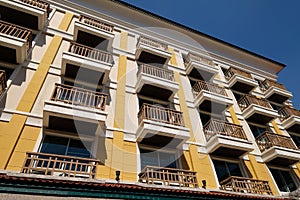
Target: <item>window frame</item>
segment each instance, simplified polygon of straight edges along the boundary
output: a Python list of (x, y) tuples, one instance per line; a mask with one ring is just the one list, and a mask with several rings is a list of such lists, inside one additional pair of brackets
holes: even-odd
[[(271, 174), (272, 178), (274, 181), (279, 192), (282, 193), (289, 193), (293, 191), (288, 192), (282, 191), (280, 190), (274, 177), (270, 169), (280, 170), (281, 171), (285, 171), (289, 172), (290, 175), (297, 189), (298, 188), (300, 187), (300, 178), (298, 177), (297, 176), (292, 167), (289, 168), (285, 167), (278, 166), (272, 165), (268, 165), (268, 169), (270, 174)], [(285, 180), (284, 181), (285, 183)]]

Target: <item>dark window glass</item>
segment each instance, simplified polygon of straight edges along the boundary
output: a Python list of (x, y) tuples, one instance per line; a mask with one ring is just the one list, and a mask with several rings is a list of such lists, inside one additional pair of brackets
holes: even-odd
[(168, 153), (156, 151), (154, 149), (154, 151), (142, 149), (140, 150), (141, 160), (141, 169), (144, 169), (145, 166), (165, 167), (170, 168), (177, 168), (176, 162), (175, 155), (171, 153)]
[(285, 192), (289, 192), (293, 191), (297, 189), (297, 187), (291, 176), (290, 172), (288, 171), (281, 170), (277, 169), (273, 169), (271, 168), (270, 170), (273, 176), (280, 191)]
[(67, 147), (69, 139), (68, 138), (64, 138), (55, 136), (52, 136), (46, 135), (43, 142), (40, 152), (45, 153), (53, 154), (64, 155), (66, 154)]
[(236, 176), (241, 177), (243, 176), (240, 169), (238, 164), (236, 163), (232, 163), (224, 161), (214, 160), (213, 161), (214, 165), (218, 178), (219, 181), (221, 181), (231, 176)]
[(279, 111), (282, 107), (283, 106), (279, 106), (271, 103), (270, 104), (274, 110), (275, 110)]
[(266, 129), (268, 128), (255, 126), (253, 125), (249, 125), (250, 128), (255, 138), (256, 137), (257, 137), (264, 132), (268, 130)]
[(235, 92), (233, 92), (234, 95), (236, 99), (236, 101), (238, 101), (244, 96)]
[(200, 118), (203, 126), (204, 126), (208, 123), (206, 122), (210, 122), (208, 121), (212, 118), (211, 115), (206, 114), (202, 113), (200, 113)]
[(90, 156), (91, 143), (89, 142), (84, 142), (84, 144), (79, 140), (71, 139), (62, 137), (46, 135), (42, 144), (41, 150), (40, 151), (41, 153), (45, 153), (61, 155), (65, 155), (72, 156), (89, 158)]
[(300, 137), (292, 134), (290, 134), (290, 135), (297, 147), (300, 147)]
[(70, 156), (82, 157), (89, 158), (90, 156), (90, 151), (89, 151), (91, 148), (91, 144), (90, 142), (86, 142), (82, 143), (82, 141), (78, 140), (70, 139), (69, 147), (68, 148), (67, 155)]

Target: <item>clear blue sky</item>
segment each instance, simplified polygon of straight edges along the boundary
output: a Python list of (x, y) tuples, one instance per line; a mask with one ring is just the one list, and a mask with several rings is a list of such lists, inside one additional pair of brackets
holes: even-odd
[(186, 0), (182, 1), (168, 0), (122, 0), (126, 2), (154, 13), (220, 39), (285, 64), (288, 66), (279, 74), (279, 82), (283, 83), (289, 91), (293, 92), (294, 98), (292, 99), (295, 107), (300, 110), (300, 53), (300, 0), (204, 0)]

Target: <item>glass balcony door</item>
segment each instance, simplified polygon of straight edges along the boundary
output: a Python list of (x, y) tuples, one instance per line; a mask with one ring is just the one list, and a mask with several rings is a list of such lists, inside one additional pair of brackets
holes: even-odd
[(176, 158), (175, 157), (175, 153), (170, 153), (154, 150), (150, 150), (142, 149), (140, 150), (141, 160), (141, 169), (143, 169), (147, 166), (163, 167), (170, 168), (177, 168)]

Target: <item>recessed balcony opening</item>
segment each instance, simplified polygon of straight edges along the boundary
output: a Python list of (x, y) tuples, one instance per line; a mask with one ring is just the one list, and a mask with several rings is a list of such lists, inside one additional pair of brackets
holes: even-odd
[(86, 32), (80, 31), (78, 31), (77, 39), (76, 42), (80, 44), (81, 44), (97, 49), (106, 51), (108, 48), (109, 42), (110, 41), (106, 39)]
[(113, 59), (111, 54), (107, 52), (100, 50), (96, 49), (76, 43), (71, 43), (68, 52), (63, 52), (62, 61), (62, 67), (61, 74), (67, 78), (75, 80), (75, 81), (84, 82), (95, 85), (101, 84), (105, 84), (108, 79), (109, 73), (111, 68), (113, 64)]
[(293, 141), (290, 137), (273, 133), (269, 132), (264, 132), (263, 134), (259, 135), (256, 139), (258, 145), (262, 153), (262, 159), (266, 162), (270, 164), (278, 165), (283, 166), (289, 166), (294, 164), (298, 162), (300, 158), (300, 152), (299, 150)]
[(196, 82), (192, 88), (195, 101), (194, 102), (196, 106), (199, 106), (199, 110), (208, 112), (213, 113), (222, 113), (225, 109), (226, 111), (227, 107), (233, 104), (233, 102), (231, 98), (229, 98), (224, 88), (221, 87), (216, 84), (202, 81), (200, 81), (200, 80)]
[(163, 148), (161, 147), (175, 148), (180, 144), (182, 143), (182, 140), (180, 139), (170, 137), (161, 135), (159, 135), (151, 133), (146, 133), (145, 137), (140, 141), (140, 144), (145, 145), (150, 145)]
[(2, 62), (6, 62), (15, 64), (17, 63), (21, 63), (25, 60), (27, 56), (27, 52), (31, 46), (32, 42), (32, 31), (16, 25), (3, 21), (0, 20), (0, 59)]
[(214, 77), (218, 72), (218, 68), (216, 67), (211, 59), (198, 55), (192, 53), (188, 53), (188, 55), (186, 56), (184, 56), (184, 63), (186, 68), (186, 72), (189, 77), (200, 80), (209, 81), (214, 78)]
[(95, 178), (97, 165), (99, 161), (91, 158), (91, 154), (93, 142), (90, 140), (82, 139), (77, 135), (71, 138), (61, 135), (54, 135), (46, 134), (43, 139), (39, 152), (27, 152), (27, 156), (21, 171), (23, 173), (57, 176), (63, 176), (81, 178)]
[(174, 75), (173, 71), (163, 68), (165, 66), (158, 67), (156, 66), (143, 63), (138, 63), (138, 67), (136, 88), (136, 92), (140, 94), (141, 95), (156, 99), (159, 99), (163, 101), (168, 101), (172, 99), (178, 90), (179, 88), (178, 82), (177, 84), (174, 79)]
[(112, 41), (114, 37), (114, 27), (99, 20), (95, 19), (85, 16), (80, 16), (79, 20), (75, 22), (74, 31), (74, 40), (78, 42), (77, 43), (85, 45), (90, 47), (93, 48), (106, 51), (110, 50), (112, 46)]
[(171, 57), (171, 53), (168, 52), (168, 45), (158, 41), (142, 36), (141, 35), (137, 42), (136, 59), (136, 60), (143, 63), (157, 65), (155, 64), (161, 65), (167, 65)]
[(76, 86), (77, 81), (79, 83), (88, 83), (95, 86), (96, 89), (97, 85), (102, 85), (103, 83), (104, 73), (97, 71), (74, 65), (70, 64), (66, 64), (66, 70), (64, 76), (65, 78), (69, 79), (74, 80)]
[(0, 60), (4, 62), (10, 63), (17, 64), (17, 60), (16, 49), (11, 48), (3, 46), (0, 46)]
[(18, 25), (24, 27), (31, 29), (38, 30), (38, 17), (27, 13), (7, 7), (0, 5), (1, 20)]
[(274, 178), (279, 190), (282, 192), (291, 192), (296, 191), (299, 186), (298, 182), (294, 179), (295, 175), (293, 171), (290, 169), (288, 168), (284, 169), (286, 168), (281, 169), (269, 167), (270, 170)]
[(137, 132), (137, 141), (142, 144), (152, 145), (161, 147), (166, 146), (174, 148), (180, 147), (184, 142), (188, 140), (190, 136), (188, 128), (185, 128), (182, 112), (176, 110), (155, 105), (146, 104), (144, 103), (141, 107), (138, 116), (138, 122), (139, 126)]
[(245, 119), (249, 122), (257, 123), (265, 125), (266, 124), (278, 117), (278, 115), (277, 111), (273, 109), (271, 105), (267, 100), (255, 97), (256, 96), (248, 95), (243, 96), (238, 102), (239, 105), (243, 115)]
[(6, 79), (7, 75), (6, 77), (6, 72), (5, 70), (1, 70), (1, 67), (0, 70), (0, 97), (1, 95), (5, 90), (7, 86), (7, 77)]
[(252, 77), (250, 73), (234, 68), (230, 67), (224, 74), (228, 82), (229, 87), (233, 90), (243, 93), (247, 94), (248, 93), (258, 86), (258, 84)]
[(175, 152), (167, 151), (163, 151), (159, 149), (148, 149), (140, 148), (141, 166), (141, 172), (139, 175), (139, 182), (147, 184), (158, 185), (172, 186), (179, 187), (198, 187), (198, 182), (196, 176), (196, 172), (180, 169), (180, 159), (178, 159)]
[(204, 125), (204, 133), (206, 138), (207, 144), (207, 148), (208, 152), (212, 155), (219, 156), (235, 158), (238, 158), (247, 153), (253, 150), (253, 147), (251, 142), (247, 140), (246, 134), (243, 130), (242, 126), (237, 125), (215, 119), (211, 119), (209, 122)]
[(289, 106), (284, 106), (278, 111), (282, 125), (287, 131), (296, 133), (300, 133), (300, 111), (296, 109), (288, 107)]
[(267, 181), (250, 178), (245, 177), (246, 174), (244, 174), (239, 162), (239, 161), (233, 162), (235, 161), (228, 161), (213, 159), (213, 162), (216, 172), (220, 185), (220, 189), (222, 190), (241, 193), (248, 193), (264, 195), (272, 195), (272, 192), (270, 187)]
[(291, 98), (292, 98), (292, 93), (287, 90), (284, 85), (281, 84), (275, 81), (269, 80), (267, 79), (262, 82), (261, 81), (260, 87), (264, 94), (265, 98), (269, 100), (270, 101), (280, 104), (282, 104), (287, 100)]
[(97, 133), (97, 129), (99, 125), (98, 123), (94, 123), (85, 121), (75, 120), (77, 119), (59, 117), (50, 115), (49, 118), (48, 125), (47, 129), (51, 129), (52, 130), (65, 132), (72, 133), (80, 134), (84, 133), (86, 135), (90, 135), (92, 136), (96, 134)]

